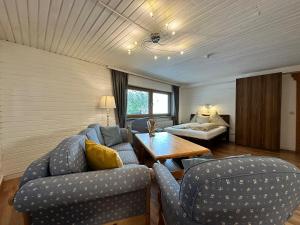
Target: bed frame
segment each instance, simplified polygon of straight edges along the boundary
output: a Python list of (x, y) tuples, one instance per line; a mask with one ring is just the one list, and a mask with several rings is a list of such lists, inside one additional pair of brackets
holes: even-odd
[[(199, 144), (206, 147), (210, 147), (219, 144), (220, 142), (224, 142), (228, 143), (229, 141), (229, 127), (227, 127), (225, 132), (209, 140), (205, 140), (197, 138), (184, 136), (178, 135), (176, 136), (179, 136), (184, 139), (188, 140), (194, 143)], [(224, 114), (220, 115), (224, 121), (230, 125), (230, 115), (225, 115)], [(190, 121), (195, 115), (195, 114), (191, 114), (190, 117)]]

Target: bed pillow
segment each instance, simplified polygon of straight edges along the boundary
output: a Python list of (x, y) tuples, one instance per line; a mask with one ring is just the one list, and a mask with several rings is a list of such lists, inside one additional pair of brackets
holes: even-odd
[(191, 120), (190, 122), (193, 123), (202, 123), (200, 124), (204, 123), (208, 123), (209, 121), (209, 116), (197, 115), (195, 115)]
[(225, 121), (223, 119), (218, 113), (214, 113), (216, 114), (210, 115), (209, 120), (210, 123), (213, 123), (219, 126), (224, 126), (229, 127), (229, 124)]

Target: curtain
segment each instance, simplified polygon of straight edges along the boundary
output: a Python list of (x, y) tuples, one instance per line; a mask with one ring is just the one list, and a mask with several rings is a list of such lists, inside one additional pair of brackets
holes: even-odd
[(177, 86), (173, 85), (172, 87), (173, 103), (174, 103), (173, 106), (173, 117), (174, 125), (177, 125), (179, 122), (179, 86)]
[(120, 71), (112, 70), (111, 71), (112, 76), (113, 94), (115, 98), (116, 106), (116, 120), (120, 127), (124, 128), (126, 124), (127, 104), (127, 98), (128, 78), (128, 74)]

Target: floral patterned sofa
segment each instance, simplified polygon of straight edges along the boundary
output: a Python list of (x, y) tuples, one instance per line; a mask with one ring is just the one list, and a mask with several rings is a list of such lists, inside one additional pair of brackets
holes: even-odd
[(20, 181), (20, 186), (14, 198), (14, 207), (20, 212), (25, 213), (28, 223), (34, 225), (83, 225), (117, 224), (120, 222), (126, 222), (126, 224), (149, 224), (149, 188), (151, 180), (149, 169), (143, 165), (139, 165), (132, 149), (126, 141), (125, 131), (123, 130), (123, 143), (115, 147), (119, 152), (123, 152), (121, 157), (124, 162), (124, 166), (120, 168), (98, 171), (89, 171), (85, 157), (85, 146), (84, 142), (88, 135), (86, 134), (72, 136), (65, 139), (53, 150), (39, 159), (33, 162), (26, 170)]
[(160, 164), (155, 164), (154, 167), (156, 178), (161, 190), (162, 215), (161, 219), (164, 220), (166, 225), (257, 225), (283, 225), (289, 218), (294, 210), (300, 203), (300, 173), (299, 169), (287, 162), (280, 159), (267, 157), (253, 157), (237, 157), (227, 158), (220, 160), (210, 160), (191, 166), (186, 172), (180, 184), (175, 180), (166, 167)]

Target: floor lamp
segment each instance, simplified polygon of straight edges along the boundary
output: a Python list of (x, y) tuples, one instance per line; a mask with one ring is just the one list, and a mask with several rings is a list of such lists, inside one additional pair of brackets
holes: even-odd
[(115, 109), (116, 107), (115, 103), (115, 99), (114, 96), (102, 96), (100, 99), (100, 108), (102, 108), (106, 109), (107, 115), (107, 126), (109, 126), (109, 119), (110, 113), (110, 109)]

